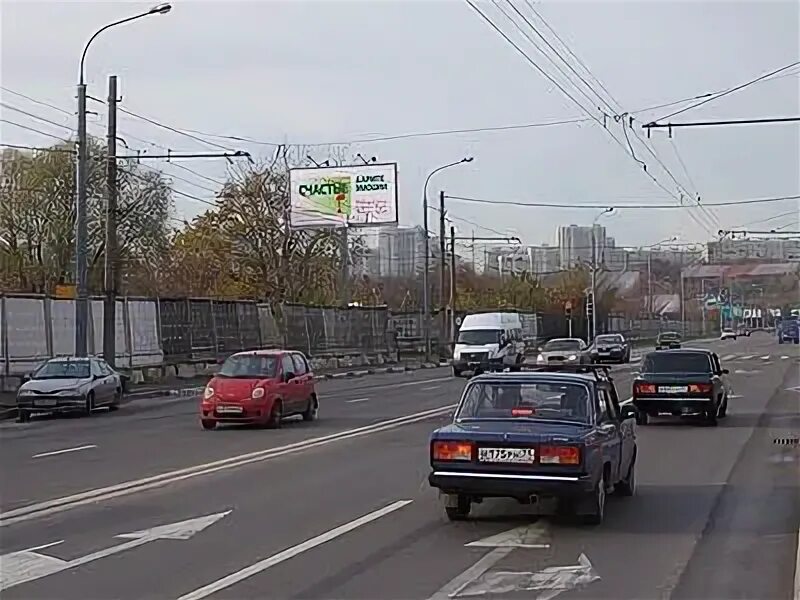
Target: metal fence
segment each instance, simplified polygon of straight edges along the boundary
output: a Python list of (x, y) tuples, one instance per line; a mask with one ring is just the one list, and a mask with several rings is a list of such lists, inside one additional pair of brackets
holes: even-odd
[[(274, 305), (243, 301), (222, 301), (198, 298), (167, 299), (123, 298), (116, 303), (116, 366), (125, 369), (223, 358), (237, 351), (278, 346), (301, 350), (313, 357), (362, 353), (373, 354), (389, 352), (391, 339), (387, 334), (388, 312), (386, 308), (349, 307), (345, 308), (310, 307), (299, 305)], [(37, 295), (0, 295), (0, 377), (26, 373), (43, 360), (55, 356), (71, 355), (74, 351), (74, 301)], [(103, 323), (103, 303), (101, 299), (91, 299), (88, 350), (91, 355), (102, 355)]]

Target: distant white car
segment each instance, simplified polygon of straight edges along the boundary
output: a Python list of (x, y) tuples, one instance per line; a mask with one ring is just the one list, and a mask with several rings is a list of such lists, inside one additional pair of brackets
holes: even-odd
[(720, 336), (720, 340), (732, 339), (735, 340), (737, 339), (737, 334), (734, 330), (725, 328), (727, 329), (723, 329)]

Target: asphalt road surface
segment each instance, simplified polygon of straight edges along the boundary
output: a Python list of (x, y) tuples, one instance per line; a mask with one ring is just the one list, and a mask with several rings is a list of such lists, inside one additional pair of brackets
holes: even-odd
[[(638, 493), (632, 498), (611, 498), (604, 524), (595, 528), (563, 524), (541, 510), (505, 501), (485, 501), (468, 522), (450, 523), (427, 481), (427, 440), (432, 429), (444, 423), (464, 384), (442, 369), (320, 383), (321, 419), (314, 423), (290, 422), (281, 431), (231, 427), (208, 432), (199, 428), (196, 399), (161, 399), (129, 406), (113, 415), (1, 425), (2, 511), (0, 515), (0, 594), (5, 598), (226, 599), (363, 599), (524, 598), (543, 599), (741, 598), (789, 600), (793, 596), (800, 517), (800, 448), (790, 442), (800, 434), (800, 356), (796, 345), (778, 345), (772, 336), (757, 334), (748, 339), (693, 344), (716, 348), (730, 372), (734, 391), (727, 417), (716, 429), (669, 417), (639, 428)], [(614, 369), (621, 398), (629, 398), (634, 364)]]

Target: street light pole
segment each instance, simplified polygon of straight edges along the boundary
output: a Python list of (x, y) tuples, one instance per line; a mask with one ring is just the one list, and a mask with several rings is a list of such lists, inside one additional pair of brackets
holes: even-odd
[(425, 181), (423, 191), (423, 218), (424, 240), (424, 258), (423, 281), (423, 324), (425, 344), (425, 357), (427, 362), (430, 362), (431, 356), (430, 320), (429, 279), (430, 250), (428, 220), (428, 205), (427, 190), (428, 184), (433, 175), (442, 170), (462, 164), (472, 162), (473, 157), (466, 157), (458, 161), (441, 166), (430, 172)]
[(107, 24), (92, 35), (86, 44), (81, 55), (77, 90), (78, 98), (78, 127), (77, 136), (78, 150), (76, 174), (76, 212), (75, 235), (75, 277), (76, 289), (75, 312), (75, 356), (84, 357), (88, 355), (88, 324), (89, 314), (88, 291), (88, 217), (87, 196), (88, 146), (86, 126), (86, 106), (87, 94), (84, 65), (88, 49), (98, 35), (112, 27), (155, 14), (167, 14), (171, 9), (171, 4), (165, 3), (156, 6), (145, 12)]
[(604, 210), (595, 217), (592, 224), (592, 233), (591, 237), (592, 243), (592, 261), (591, 284), (592, 307), (591, 322), (591, 326), (590, 339), (592, 343), (596, 335), (596, 324), (597, 302), (596, 295), (597, 287), (596, 274), (598, 266), (597, 263), (597, 244), (595, 226), (600, 218), (604, 215), (610, 213), (614, 210), (613, 207)]

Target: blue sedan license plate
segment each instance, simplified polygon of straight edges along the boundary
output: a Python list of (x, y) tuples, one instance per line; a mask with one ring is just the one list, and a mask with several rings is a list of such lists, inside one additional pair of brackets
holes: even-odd
[(535, 450), (532, 448), (478, 448), (478, 458), (479, 462), (498, 463), (530, 464), (535, 463)]

